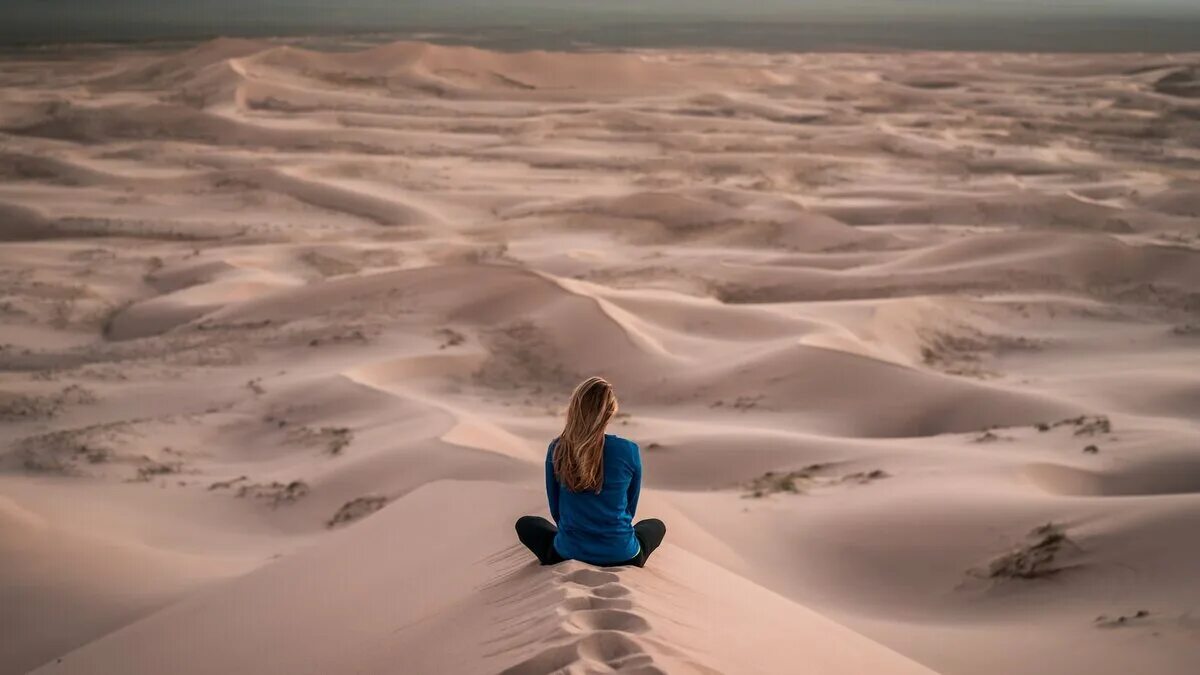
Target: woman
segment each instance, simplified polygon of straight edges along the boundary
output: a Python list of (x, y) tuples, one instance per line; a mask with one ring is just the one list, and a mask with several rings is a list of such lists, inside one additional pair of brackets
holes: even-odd
[(591, 377), (580, 384), (572, 394), (563, 431), (549, 446), (545, 465), (547, 494), (550, 512), (558, 527), (541, 517), (525, 516), (516, 522), (517, 537), (545, 566), (572, 559), (602, 566), (643, 565), (665, 536), (665, 525), (658, 519), (649, 519), (633, 524), (641, 485), (641, 463), (638, 446), (629, 440), (605, 433), (607, 425), (617, 412), (618, 404), (612, 386), (602, 378)]

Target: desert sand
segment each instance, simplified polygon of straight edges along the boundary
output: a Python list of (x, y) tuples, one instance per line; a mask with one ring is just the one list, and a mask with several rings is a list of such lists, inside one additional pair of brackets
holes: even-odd
[[(222, 39), (186, 48), (140, 46), (27, 49), (0, 58), (0, 674), (27, 673), (705, 673), (1182, 674), (1200, 672), (1200, 54), (1053, 55), (982, 53), (764, 54), (717, 51), (504, 53), (410, 42), (318, 53), (300, 44)], [(647, 477), (638, 516), (663, 518), (670, 532), (646, 568), (538, 567), (511, 531), (518, 515), (546, 513), (541, 462), (573, 384), (594, 373), (615, 382), (623, 410), (610, 430), (640, 443)]]

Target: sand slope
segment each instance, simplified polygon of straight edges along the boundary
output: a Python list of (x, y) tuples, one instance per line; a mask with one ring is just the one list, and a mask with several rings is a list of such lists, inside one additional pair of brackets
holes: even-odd
[[(232, 670), (267, 673), (347, 671), (372, 672), (550, 673), (565, 669), (611, 669), (623, 672), (719, 672), (924, 673), (931, 672), (814, 613), (729, 572), (674, 544), (665, 548), (657, 570), (623, 568), (602, 570), (576, 563), (541, 569), (513, 545), (509, 530), (522, 508), (536, 509), (540, 494), (486, 483), (439, 482), (425, 486), (366, 522), (329, 537), (320, 545), (148, 617), (34, 672), (70, 673), (143, 672), (214, 673)], [(475, 502), (462, 499), (464, 493), (511, 507), (479, 517)], [(460, 555), (467, 548), (488, 554), (480, 559)]]

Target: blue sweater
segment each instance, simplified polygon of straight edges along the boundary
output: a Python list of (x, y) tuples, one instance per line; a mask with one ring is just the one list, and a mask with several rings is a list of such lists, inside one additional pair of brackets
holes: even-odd
[(607, 564), (623, 562), (636, 556), (641, 548), (632, 527), (640, 490), (642, 469), (638, 445), (615, 435), (605, 434), (603, 459), (604, 481), (600, 493), (589, 491), (575, 493), (559, 484), (554, 475), (553, 464), (553, 450), (557, 439), (549, 444), (546, 462), (546, 483), (550, 512), (559, 528), (553, 544), (561, 557), (596, 564)]

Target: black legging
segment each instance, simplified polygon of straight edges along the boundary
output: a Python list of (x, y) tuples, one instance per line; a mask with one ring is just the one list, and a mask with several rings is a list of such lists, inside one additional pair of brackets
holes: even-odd
[[(538, 559), (541, 565), (552, 565), (564, 561), (552, 544), (558, 528), (545, 518), (534, 516), (522, 516), (516, 523), (516, 531), (519, 539)], [(635, 524), (633, 528), (641, 549), (637, 556), (626, 561), (606, 564), (597, 566), (607, 567), (631, 565), (643, 567), (650, 554), (661, 544), (666, 532), (665, 524), (659, 519), (645, 519)]]

